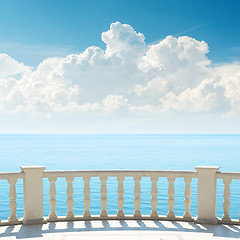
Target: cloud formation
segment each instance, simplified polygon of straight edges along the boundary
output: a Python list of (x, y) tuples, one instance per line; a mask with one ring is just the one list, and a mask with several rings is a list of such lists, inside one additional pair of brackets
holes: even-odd
[(47, 58), (34, 70), (30, 67), (16, 61), (6, 54), (0, 54), (0, 112), (16, 114), (23, 112), (46, 115), (62, 112), (67, 113), (91, 112), (95, 114), (107, 114), (122, 111), (132, 113), (143, 112), (204, 112), (218, 114), (223, 114), (240, 111), (240, 63), (234, 63), (215, 67), (207, 57), (209, 49), (206, 42), (197, 40), (187, 36), (177, 37), (168, 36), (157, 44), (147, 46), (143, 33), (137, 33), (130, 25), (117, 22), (111, 24), (110, 29), (102, 34), (102, 39), (106, 46), (105, 51), (95, 46), (88, 47), (83, 53), (69, 55), (65, 58)]

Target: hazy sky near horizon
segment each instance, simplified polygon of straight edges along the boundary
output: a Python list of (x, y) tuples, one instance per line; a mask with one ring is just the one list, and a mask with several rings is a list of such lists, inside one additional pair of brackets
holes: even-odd
[(0, 13), (0, 133), (240, 133), (240, 23), (239, 12), (240, 2), (231, 0), (227, 1), (157, 1), (151, 0), (138, 1), (134, 0), (126, 1), (99, 0), (79, 1), (71, 0), (25, 1), (10, 0), (1, 2)]

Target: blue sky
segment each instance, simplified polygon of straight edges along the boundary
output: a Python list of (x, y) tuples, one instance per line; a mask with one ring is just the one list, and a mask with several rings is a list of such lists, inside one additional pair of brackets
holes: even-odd
[(146, 1), (136, 0), (90, 0), (86, 1), (74, 0), (21, 0), (1, 1), (0, 10), (0, 133), (240, 133), (240, 19), (239, 15), (240, 1), (209, 1), (150, 0)]
[(138, 32), (144, 33), (148, 44), (162, 39), (169, 35), (179, 36), (186, 35), (195, 38), (200, 41), (203, 40), (207, 42), (210, 48), (209, 58), (216, 63), (235, 61), (240, 61), (240, 19), (239, 14), (240, 2), (235, 0), (222, 0), (218, 1), (212, 0), (192, 1), (166, 0), (162, 1), (150, 0), (127, 0), (116, 1), (114, 0), (106, 0), (102, 1), (98, 0), (79, 1), (75, 0), (56, 0), (26, 1), (10, 0), (8, 1), (1, 1), (0, 14), (0, 52), (8, 54), (17, 60), (26, 64), (35, 66), (46, 57), (57, 55), (58, 56), (64, 56), (74, 52), (78, 53), (83, 51), (88, 47), (92, 45), (99, 46), (104, 49), (105, 46), (101, 39), (101, 33), (109, 28), (110, 24), (117, 21), (131, 25)]

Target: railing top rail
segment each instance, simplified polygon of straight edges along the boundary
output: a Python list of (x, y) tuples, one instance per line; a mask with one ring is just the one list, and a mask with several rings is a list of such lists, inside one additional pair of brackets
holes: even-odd
[(197, 176), (197, 172), (193, 171), (181, 171), (149, 170), (70, 170), (68, 171), (64, 170), (61, 170), (57, 171), (46, 171), (42, 174), (44, 178), (53, 177), (65, 177), (69, 176), (76, 177), (86, 177), (84, 176), (93, 177), (98, 177), (102, 176), (115, 177), (121, 176), (128, 177), (133, 177), (137, 176), (142, 177), (150, 177), (154, 176), (161, 177), (189, 177), (196, 178)]
[(7, 179), (12, 178), (23, 179), (24, 177), (24, 173), (20, 172), (3, 172), (5, 173), (0, 173), (0, 179)]
[(240, 173), (238, 172), (217, 172), (216, 175), (218, 179), (228, 178), (235, 179), (240, 179)]

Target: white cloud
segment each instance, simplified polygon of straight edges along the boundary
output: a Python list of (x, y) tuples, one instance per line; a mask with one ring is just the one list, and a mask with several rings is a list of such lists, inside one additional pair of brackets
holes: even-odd
[(146, 45), (144, 35), (136, 32), (130, 25), (117, 22), (110, 25), (110, 29), (102, 34), (102, 39), (106, 46), (106, 50), (93, 46), (88, 48), (82, 53), (69, 55), (65, 58), (47, 58), (34, 70), (5, 54), (0, 54), (0, 112), (17, 114), (23, 112), (48, 116), (58, 113), (78, 114), (88, 112), (98, 114), (121, 111), (125, 114), (152, 113), (177, 112), (205, 112), (217, 114), (225, 114), (232, 111), (240, 112), (240, 63), (227, 64), (220, 66), (213, 66), (207, 56), (209, 50), (206, 42), (197, 40), (186, 36), (176, 38), (169, 36), (158, 43), (150, 46)]
[(15, 60), (6, 54), (0, 54), (0, 78), (5, 78), (12, 77), (17, 75), (21, 75), (31, 70), (30, 69), (30, 68), (23, 65), (25, 64), (21, 63), (20, 63)]
[(222, 66), (218, 67), (216, 67), (216, 70), (217, 74), (221, 76), (221, 80), (220, 78), (219, 83), (225, 90), (225, 94), (226, 98), (230, 101), (233, 111), (240, 111), (240, 64), (238, 63), (234, 63), (232, 64), (226, 64)]
[(103, 102), (104, 108), (105, 106), (108, 111), (109, 111), (118, 109), (124, 107), (126, 107), (128, 103), (128, 99), (124, 98), (124, 96), (120, 95), (108, 95), (104, 100), (103, 98)]
[(161, 97), (163, 97), (170, 92), (172, 92), (178, 95), (188, 88), (192, 89), (202, 82), (205, 78), (209, 76), (211, 71), (208, 67), (210, 63), (206, 56), (208, 52), (208, 47), (205, 42), (201, 42), (189, 37), (182, 37), (176, 38), (169, 36), (157, 44), (151, 46), (149, 50), (139, 63), (139, 68), (144, 71), (149, 80), (146, 85), (138, 88), (138, 92), (140, 91), (142, 96), (144, 93), (149, 95), (157, 101)]
[(126, 61), (130, 60), (132, 61), (136, 60), (137, 57), (141, 57), (145, 52), (147, 48), (144, 35), (141, 33), (136, 33), (133, 28), (129, 25), (125, 24), (121, 24), (120, 22), (115, 22), (117, 23), (112, 23), (109, 30), (103, 33), (102, 34), (102, 38), (103, 42), (106, 44), (106, 54), (111, 55), (115, 54), (121, 57)]
[(215, 112), (225, 112), (231, 110), (231, 108), (228, 99), (224, 95), (224, 88), (217, 83), (213, 80), (204, 79), (197, 87), (192, 89), (188, 88), (182, 92), (178, 95), (174, 94), (173, 92), (169, 92), (165, 97), (161, 99), (162, 107), (163, 111), (174, 110), (180, 112), (206, 112), (210, 111)]

